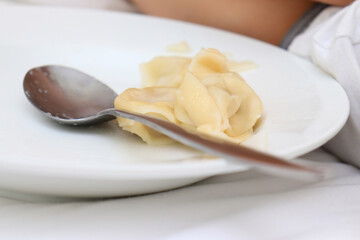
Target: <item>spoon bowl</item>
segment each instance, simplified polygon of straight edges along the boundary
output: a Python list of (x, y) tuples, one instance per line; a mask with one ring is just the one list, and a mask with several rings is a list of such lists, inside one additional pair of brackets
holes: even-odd
[(36, 107), (52, 119), (62, 124), (81, 125), (86, 125), (99, 123), (119, 117), (131, 119), (141, 123), (177, 141), (194, 148), (202, 151), (225, 159), (232, 162), (242, 162), (251, 165), (264, 172), (289, 177), (310, 180), (319, 179), (320, 172), (309, 167), (293, 163), (275, 156), (235, 144), (193, 131), (186, 130), (175, 124), (149, 116), (116, 109), (113, 108), (114, 104), (114, 100), (117, 95), (113, 90), (93, 77), (74, 69), (62, 66), (50, 65), (31, 69), (26, 73), (23, 84), (26, 97)]
[(26, 96), (31, 103), (54, 120), (63, 124), (82, 125), (88, 125), (103, 122), (114, 119), (116, 117), (106, 114), (101, 114), (102, 110), (113, 108), (113, 103), (117, 93), (103, 83), (88, 75), (74, 69), (62, 66), (51, 65), (34, 68), (28, 71), (25, 76), (23, 85)]

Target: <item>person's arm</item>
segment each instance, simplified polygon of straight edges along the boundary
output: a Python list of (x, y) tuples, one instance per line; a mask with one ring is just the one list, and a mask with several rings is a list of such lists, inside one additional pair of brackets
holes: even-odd
[(346, 6), (352, 3), (353, 2), (355, 1), (353, 0), (314, 0), (315, 2), (319, 2), (331, 5), (338, 6)]
[(274, 44), (279, 44), (283, 37), (290, 28), (310, 7), (314, 5), (314, 2), (307, 0), (210, 0), (131, 0), (140, 10), (146, 14), (170, 18), (192, 22), (219, 28), (242, 34)]

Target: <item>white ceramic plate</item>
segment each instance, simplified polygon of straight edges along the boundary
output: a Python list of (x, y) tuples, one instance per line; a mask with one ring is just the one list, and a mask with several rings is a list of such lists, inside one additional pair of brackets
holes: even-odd
[(140, 86), (139, 64), (157, 55), (169, 54), (164, 50), (169, 45), (186, 39), (193, 50), (190, 57), (203, 47), (212, 47), (231, 54), (233, 59), (254, 61), (259, 65), (258, 69), (245, 73), (244, 77), (260, 96), (264, 105), (264, 122), (256, 135), (251, 139), (246, 144), (283, 157), (295, 157), (313, 150), (324, 143), (339, 131), (347, 119), (349, 108), (347, 97), (336, 81), (311, 64), (280, 49), (239, 35), (200, 26), (156, 18), (102, 11), (61, 9), (38, 7), (10, 7), (0, 9), (0, 107), (1, 111), (0, 138), (0, 188), (17, 192), (74, 197), (102, 197), (140, 194), (164, 190), (186, 185), (214, 175), (245, 170), (250, 167), (242, 164), (230, 164), (220, 159), (204, 159), (201, 153), (179, 145), (156, 147), (145, 145), (136, 137), (122, 131), (112, 122), (97, 126), (79, 128), (59, 126), (49, 120), (32, 107), (25, 97), (22, 88), (22, 83), (25, 72), (32, 67), (47, 64), (60, 64), (80, 69), (100, 79), (119, 92), (129, 87)]

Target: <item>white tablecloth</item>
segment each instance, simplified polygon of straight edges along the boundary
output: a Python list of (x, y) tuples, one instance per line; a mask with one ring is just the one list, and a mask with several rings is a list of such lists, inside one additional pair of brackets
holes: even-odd
[[(312, 160), (332, 173), (325, 181), (310, 184), (294, 180), (286, 180), (250, 171), (236, 174), (214, 177), (188, 187), (166, 192), (143, 196), (108, 200), (65, 202), (57, 200), (35, 199), (29, 196), (16, 196), (12, 193), (0, 192), (0, 231), (0, 239), (262, 239), (333, 239), (356, 240), (360, 239), (360, 177), (359, 170), (349, 165), (340, 163), (335, 157), (320, 149), (303, 157)], [(0, 2), (0, 8), (11, 3), (4, 0)]]
[(337, 162), (325, 152), (319, 150), (307, 156), (333, 172), (332, 177), (316, 184), (305, 183), (293, 180), (286, 180), (249, 171), (243, 173), (214, 177), (189, 187), (166, 192), (143, 196), (118, 199), (75, 202), (38, 201), (32, 202), (9, 199), (5, 197), (0, 198), (0, 239), (262, 239), (295, 239), (358, 240), (360, 236), (360, 175), (358, 170), (348, 165)]

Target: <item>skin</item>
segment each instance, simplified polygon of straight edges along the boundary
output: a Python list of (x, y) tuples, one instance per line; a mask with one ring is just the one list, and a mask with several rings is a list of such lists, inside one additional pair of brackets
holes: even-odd
[(345, 6), (354, 1), (350, 0), (321, 0), (317, 1), (305, 0), (210, 0), (132, 0), (135, 5), (145, 14), (186, 21), (214, 27), (238, 33), (264, 41), (273, 44), (278, 45), (291, 27), (301, 16), (317, 2), (325, 3), (338, 6)]

